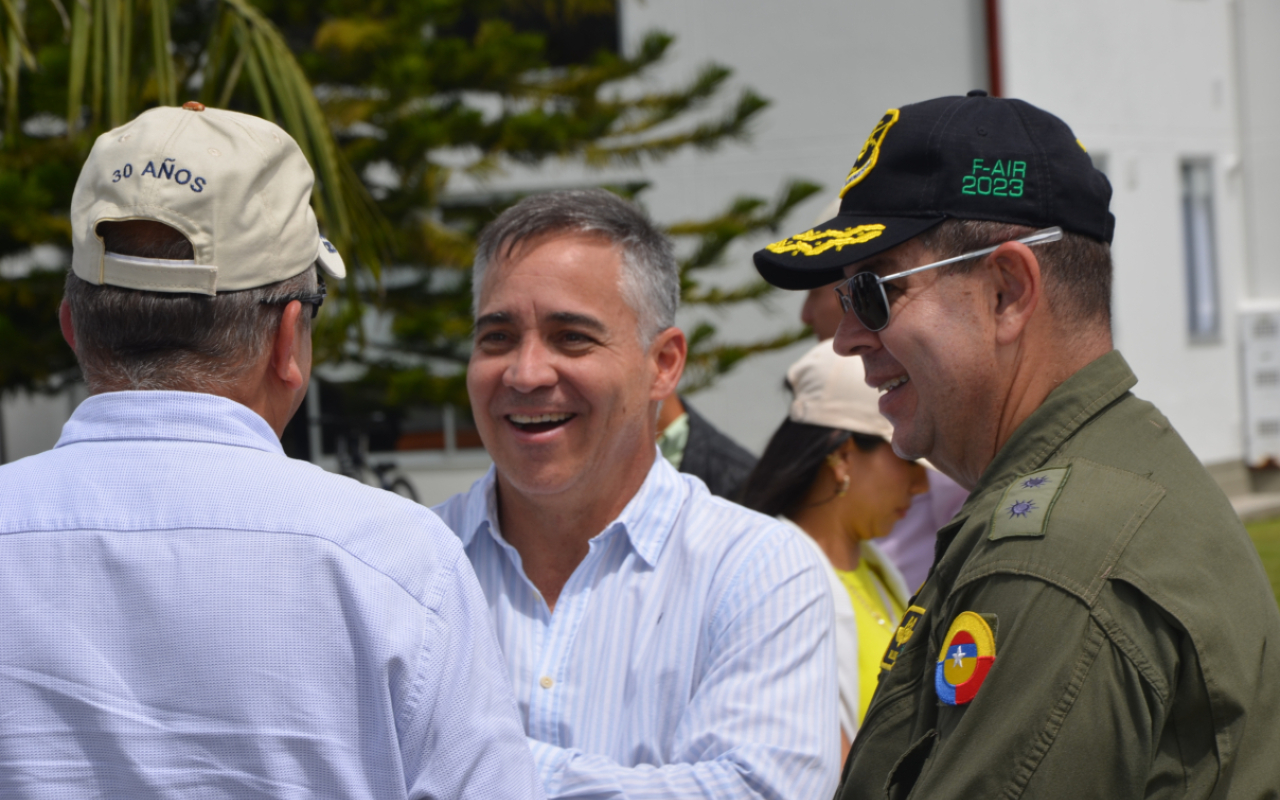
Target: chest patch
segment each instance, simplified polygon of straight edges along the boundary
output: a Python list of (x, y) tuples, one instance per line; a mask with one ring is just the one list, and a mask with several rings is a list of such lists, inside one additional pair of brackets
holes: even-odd
[(1032, 537), (1043, 536), (1050, 512), (1069, 476), (1070, 467), (1040, 470), (1017, 478), (1006, 489), (993, 515), (989, 540), (995, 540), (1010, 537)]
[(880, 677), (892, 669), (903, 647), (911, 640), (921, 620), (926, 613), (926, 609), (919, 606), (912, 605), (907, 610), (893, 636), (882, 660)]
[(958, 615), (949, 628), (938, 658), (935, 674), (935, 687), (939, 700), (946, 705), (964, 705), (974, 699), (996, 658), (994, 635), (986, 620), (977, 613), (966, 611)]

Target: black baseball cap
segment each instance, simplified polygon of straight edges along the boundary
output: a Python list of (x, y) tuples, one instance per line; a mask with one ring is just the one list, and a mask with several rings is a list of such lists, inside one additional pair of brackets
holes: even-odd
[(1094, 167), (1083, 145), (1061, 119), (1021, 100), (990, 97), (979, 89), (964, 97), (942, 97), (890, 110), (877, 122), (844, 182), (838, 216), (754, 253), (754, 264), (766, 281), (780, 288), (798, 290), (820, 287), (844, 277), (844, 268), (909, 240), (949, 218), (996, 221), (1039, 228), (1059, 226), (1065, 230), (1110, 243), (1115, 219), (1108, 209), (1112, 189), (1106, 177)]

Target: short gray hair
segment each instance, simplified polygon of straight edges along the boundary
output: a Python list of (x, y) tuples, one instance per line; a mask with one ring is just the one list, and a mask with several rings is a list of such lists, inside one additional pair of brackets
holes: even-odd
[[(282, 300), (318, 292), (317, 272), (314, 265), (293, 278), (253, 289), (220, 293), (214, 296), (146, 291), (89, 283), (69, 271), (64, 289), (75, 332), (77, 359), (91, 393), (126, 390), (177, 390), (215, 392), (236, 382), (266, 352), (281, 320)], [(164, 235), (139, 243), (139, 237), (115, 241), (100, 228), (112, 252), (150, 258), (189, 258), (189, 243), (171, 241)], [(309, 326), (310, 314), (304, 313), (301, 318)]]
[(674, 326), (680, 295), (680, 273), (671, 242), (637, 206), (603, 189), (587, 189), (552, 192), (527, 197), (505, 211), (483, 229), (479, 237), (472, 275), (473, 314), (477, 313), (485, 272), (490, 265), (506, 259), (521, 244), (547, 234), (560, 233), (596, 234), (606, 238), (621, 251), (620, 292), (638, 317), (640, 340), (647, 344), (661, 331)]

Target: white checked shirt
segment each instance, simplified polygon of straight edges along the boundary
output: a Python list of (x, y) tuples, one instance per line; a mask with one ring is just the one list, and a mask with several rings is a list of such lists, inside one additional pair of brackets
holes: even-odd
[(495, 471), (435, 509), (460, 537), (486, 595), (515, 687), (516, 697), (548, 796), (582, 798), (827, 798), (834, 792), (839, 766), (838, 707), (830, 595), (822, 568), (811, 552), (778, 522), (713, 496), (698, 479), (676, 472), (656, 451), (647, 480), (616, 521), (591, 541), (589, 553), (564, 586), (552, 613), (522, 570), (520, 555), (501, 537), (496, 521)]
[(90, 397), (72, 415), (55, 450), (0, 467), (0, 798), (94, 798), (235, 800), (297, 798), (530, 798), (542, 793), (479, 587), (455, 537), (424, 507), (287, 457), (264, 419), (230, 399), (184, 392), (117, 392)]

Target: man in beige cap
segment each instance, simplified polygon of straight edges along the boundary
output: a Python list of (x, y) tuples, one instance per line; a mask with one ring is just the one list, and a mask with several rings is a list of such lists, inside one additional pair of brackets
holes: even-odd
[(92, 395), (71, 416), (55, 449), (0, 468), (0, 781), (0, 797), (537, 797), (541, 794), (481, 592), (456, 538), (424, 507), (285, 457), (278, 438), (307, 391), (311, 363), (310, 324), (325, 295), (317, 270), (341, 279), (344, 262), (319, 232), (310, 204), (313, 175), (298, 146), (282, 129), (261, 119), (193, 104), (152, 110), (98, 139), (80, 175), (72, 202), (73, 258), (60, 320)]

